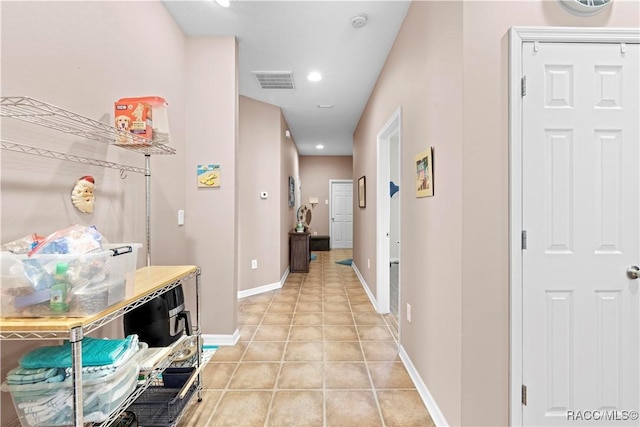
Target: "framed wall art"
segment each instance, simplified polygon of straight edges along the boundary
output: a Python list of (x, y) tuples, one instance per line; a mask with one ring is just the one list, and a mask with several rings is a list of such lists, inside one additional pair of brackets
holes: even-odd
[(295, 184), (293, 176), (289, 176), (288, 198), (288, 206), (290, 207), (294, 207), (295, 203)]
[(433, 182), (433, 148), (428, 149), (419, 153), (415, 157), (416, 179), (416, 197), (420, 198), (423, 197), (429, 197), (434, 195)]
[(363, 176), (358, 179), (358, 199), (359, 207), (361, 208), (365, 208), (366, 206), (366, 178), (367, 177)]
[(220, 165), (212, 164), (198, 164), (197, 167), (197, 188), (220, 188), (221, 184), (221, 176)]

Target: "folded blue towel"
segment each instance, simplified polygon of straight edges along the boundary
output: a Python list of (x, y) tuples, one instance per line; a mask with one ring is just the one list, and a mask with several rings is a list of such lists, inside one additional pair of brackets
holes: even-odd
[[(82, 342), (82, 366), (98, 366), (109, 365), (117, 362), (119, 358), (126, 354), (130, 348), (138, 345), (138, 335), (131, 335), (123, 339), (98, 339), (89, 337), (85, 337)], [(71, 344), (66, 340), (62, 345), (56, 346), (46, 346), (37, 348), (21, 357), (19, 361), (19, 365), (24, 368), (32, 369), (41, 368), (67, 368), (72, 366), (71, 349)]]

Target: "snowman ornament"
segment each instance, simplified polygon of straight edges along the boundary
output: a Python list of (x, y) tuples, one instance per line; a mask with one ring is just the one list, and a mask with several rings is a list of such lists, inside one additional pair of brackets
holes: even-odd
[(74, 206), (77, 210), (83, 213), (93, 213), (94, 209), (94, 192), (95, 182), (93, 176), (84, 176), (77, 180), (71, 194), (71, 199)]

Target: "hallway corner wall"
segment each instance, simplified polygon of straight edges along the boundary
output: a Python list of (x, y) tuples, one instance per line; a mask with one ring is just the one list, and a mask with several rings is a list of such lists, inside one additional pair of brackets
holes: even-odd
[(280, 244), (280, 269), (281, 279), (287, 277), (289, 266), (289, 231), (294, 228), (296, 214), (295, 207), (289, 207), (288, 201), (289, 197), (289, 177), (295, 177), (300, 176), (300, 159), (295, 142), (295, 135), (286, 136), (284, 132), (290, 129), (282, 112), (280, 114), (280, 121), (282, 131), (280, 135), (281, 145), (280, 150), (281, 160), (280, 175), (280, 198), (279, 202), (280, 212), (279, 216), (280, 220), (280, 230), (279, 234)]
[[(237, 302), (238, 206), (237, 194), (238, 190), (237, 163), (238, 141), (238, 107), (237, 44), (234, 37), (191, 37), (187, 39), (186, 106), (186, 177), (184, 190), (186, 197), (187, 257), (190, 262), (201, 267), (202, 294), (201, 301), (208, 308), (202, 311), (202, 333), (207, 334), (232, 336), (237, 329), (236, 308)], [(196, 171), (199, 164), (220, 164), (220, 188), (198, 188)]]
[[(238, 260), (238, 291), (244, 291), (263, 286), (271, 285), (280, 281), (280, 223), (281, 177), (278, 171), (282, 168), (281, 143), (282, 126), (280, 107), (241, 96), (239, 106), (238, 188), (239, 255)], [(255, 259), (259, 267), (253, 270), (251, 263)], [(268, 198), (261, 198), (261, 192), (268, 192)]]

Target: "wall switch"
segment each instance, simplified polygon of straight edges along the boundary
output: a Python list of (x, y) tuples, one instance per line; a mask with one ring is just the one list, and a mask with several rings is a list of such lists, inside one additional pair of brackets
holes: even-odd
[(411, 323), (412, 321), (411, 305), (408, 302), (406, 305), (406, 317), (408, 322)]
[(329, 202), (326, 198), (325, 200), (325, 205), (328, 205), (329, 203)]
[(368, 258), (367, 261), (367, 265), (369, 269), (371, 268), (370, 265), (371, 267), (370, 258)]
[(184, 225), (184, 210), (178, 210), (178, 225)]
[(257, 259), (252, 259), (251, 262), (251, 268), (253, 269), (257, 269), (258, 267), (258, 263)]

